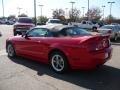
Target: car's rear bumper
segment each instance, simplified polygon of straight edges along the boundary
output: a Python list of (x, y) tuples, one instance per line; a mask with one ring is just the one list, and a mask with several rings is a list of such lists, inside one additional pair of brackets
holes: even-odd
[(112, 54), (112, 47), (110, 47), (104, 50), (94, 52), (88, 53), (87, 52), (85, 56), (78, 55), (80, 56), (80, 58), (75, 60), (71, 59), (70, 61), (70, 65), (72, 69), (80, 69), (85, 70), (94, 69), (98, 66), (103, 64), (111, 58)]

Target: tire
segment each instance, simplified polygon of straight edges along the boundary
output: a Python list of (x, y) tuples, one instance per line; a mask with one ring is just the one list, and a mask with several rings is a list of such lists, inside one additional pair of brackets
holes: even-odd
[(92, 30), (94, 33), (97, 29), (97, 27), (93, 27)]
[(17, 32), (14, 32), (14, 36), (18, 35), (17, 34)]
[(115, 33), (114, 40), (115, 41), (117, 41), (118, 37), (117, 33), (116, 35)]
[(53, 70), (58, 73), (63, 73), (68, 70), (68, 64), (67, 59), (63, 53), (59, 52), (53, 52), (50, 56), (50, 64)]
[(6, 49), (7, 49), (8, 57), (12, 58), (16, 56), (15, 50), (12, 44), (10, 43), (8, 43)]

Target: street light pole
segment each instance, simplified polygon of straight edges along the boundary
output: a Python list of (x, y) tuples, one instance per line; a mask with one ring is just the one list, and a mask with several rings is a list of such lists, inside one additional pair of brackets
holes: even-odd
[(37, 5), (40, 6), (41, 10), (41, 18), (42, 16), (42, 7), (45, 5)]
[(34, 0), (34, 15), (35, 25), (37, 25), (36, 14), (36, 0)]
[(104, 19), (104, 11), (105, 5), (102, 6), (103, 10), (103, 21)]
[(89, 0), (88, 1), (88, 21), (89, 19)]
[(68, 8), (65, 8), (66, 11), (65, 12), (66, 15), (65, 15), (67, 19), (68, 14), (67, 16), (67, 12)]
[(84, 16), (84, 11), (85, 7), (82, 7), (83, 11), (83, 18)]
[(2, 0), (2, 4), (3, 14), (3, 18), (4, 16), (4, 1)]
[(23, 9), (19, 7), (17, 8), (18, 10), (18, 17), (21, 13), (21, 9)]
[(51, 12), (52, 17), (53, 19), (53, 15), (54, 9), (51, 9), (52, 14)]
[(116, 2), (108, 2), (110, 5), (110, 18), (111, 16), (112, 4)]
[(73, 5), (76, 3), (72, 1), (73, 2), (69, 2), (72, 4), (72, 21), (73, 19)]

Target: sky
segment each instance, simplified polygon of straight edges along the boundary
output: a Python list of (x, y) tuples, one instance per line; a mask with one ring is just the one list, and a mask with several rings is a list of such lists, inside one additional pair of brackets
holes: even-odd
[[(68, 9), (66, 12), (68, 13), (68, 10), (71, 9), (71, 3), (69, 2), (74, 1), (75, 3), (73, 7), (81, 10), (81, 17), (83, 14), (83, 9), (80, 7), (85, 7), (85, 13), (87, 12), (88, 0), (36, 0), (37, 16), (40, 16), (41, 14), (41, 10), (39, 6), (37, 5), (44, 5), (42, 11), (42, 15), (49, 17), (52, 17), (52, 9), (58, 9), (60, 8), (65, 10), (65, 8), (69, 8)], [(29, 15), (27, 16), (33, 17), (34, 15), (34, 0), (3, 0), (4, 1), (5, 15), (6, 16), (12, 15), (16, 15), (17, 17), (18, 13), (18, 9), (17, 9), (18, 7), (22, 8), (21, 11), (21, 13), (25, 13)], [(116, 2), (112, 5), (112, 15), (117, 18), (120, 18), (120, 0), (89, 0), (90, 4), (90, 8), (94, 7), (98, 7), (101, 8), (102, 11), (102, 5), (105, 5), (105, 10), (104, 8), (105, 12), (104, 10), (105, 17), (109, 15), (110, 13), (110, 4), (109, 4), (106, 2), (112, 1)], [(2, 10), (2, 0), (1, 0), (0, 1), (0, 16), (2, 16), (3, 15)]]

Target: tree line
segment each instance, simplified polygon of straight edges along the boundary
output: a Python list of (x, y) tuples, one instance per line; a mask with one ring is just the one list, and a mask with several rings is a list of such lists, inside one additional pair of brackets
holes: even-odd
[[(88, 20), (96, 22), (100, 22), (109, 23), (107, 24), (112, 23), (120, 23), (120, 19), (118, 19), (112, 16), (113, 15), (109, 15), (105, 18), (103, 18), (104, 16), (102, 14), (102, 12), (100, 8), (98, 7), (94, 7), (90, 8), (88, 12), (83, 15), (81, 15), (81, 11), (78, 9), (77, 8), (71, 9), (68, 11), (66, 11), (62, 9), (54, 9), (52, 13), (53, 16), (52, 17), (56, 19), (56, 18), (59, 19), (65, 23), (72, 22), (81, 22), (83, 20)], [(41, 24), (45, 24), (48, 19), (46, 16), (38, 16), (37, 19), (37, 23)], [(22, 14), (17, 17), (25, 17), (29, 16), (27, 15), (23, 13), (24, 14)], [(11, 17), (15, 17), (12, 15), (10, 17), (9, 15), (9, 19)], [(33, 19), (34, 21), (34, 18)]]

